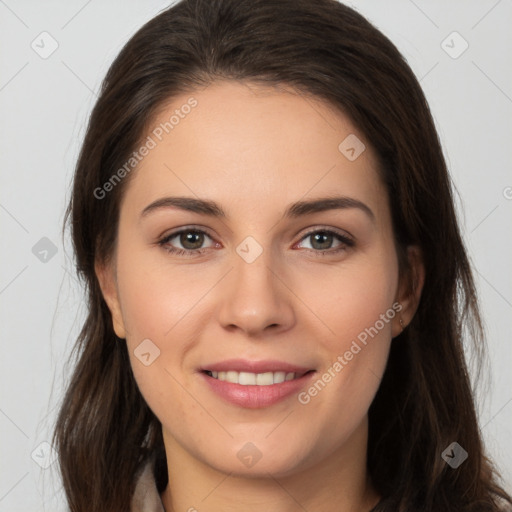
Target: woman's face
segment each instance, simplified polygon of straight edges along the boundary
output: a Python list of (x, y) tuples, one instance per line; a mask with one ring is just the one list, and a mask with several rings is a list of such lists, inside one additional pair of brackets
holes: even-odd
[[(326, 103), (286, 91), (229, 81), (216, 82), (201, 91), (176, 97), (155, 119), (142, 143), (148, 148), (127, 184), (121, 205), (115, 266), (97, 269), (104, 294), (112, 313), (116, 333), (127, 341), (132, 367), (141, 393), (162, 424), (168, 459), (190, 458), (217, 470), (241, 474), (286, 476), (333, 458), (349, 461), (361, 457), (367, 443), (367, 412), (383, 375), (392, 338), (400, 333), (400, 314), (406, 324), (412, 315), (410, 302), (400, 294), (397, 257), (386, 190), (379, 177), (375, 154), (355, 127)], [(340, 199), (325, 209), (324, 199)], [(171, 200), (178, 197), (190, 199), (188, 203)]]

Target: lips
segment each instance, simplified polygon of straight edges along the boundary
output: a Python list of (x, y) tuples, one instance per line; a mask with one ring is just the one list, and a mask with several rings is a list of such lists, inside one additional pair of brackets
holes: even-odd
[(251, 361), (238, 359), (209, 364), (199, 370), (210, 389), (232, 404), (248, 408), (260, 408), (269, 406), (282, 400), (297, 392), (309, 382), (315, 371), (310, 368), (294, 365), (280, 361)]
[(254, 361), (239, 359), (231, 359), (220, 362), (207, 364), (202, 367), (201, 371), (219, 372), (224, 371), (230, 371), (254, 373), (278, 372), (293, 373), (302, 375), (311, 370), (311, 368), (291, 364), (287, 362), (275, 360)]

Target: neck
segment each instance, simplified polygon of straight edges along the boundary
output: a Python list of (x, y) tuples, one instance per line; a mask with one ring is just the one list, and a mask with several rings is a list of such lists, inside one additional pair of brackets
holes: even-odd
[(209, 512), (225, 511), (241, 512), (259, 510), (272, 510), (276, 512), (295, 512), (300, 509), (322, 512), (368, 512), (379, 502), (379, 497), (372, 485), (366, 469), (367, 421), (365, 421), (341, 447), (316, 464), (289, 472), (285, 477), (269, 474), (247, 477), (233, 473), (226, 474), (199, 460), (183, 449), (181, 445), (164, 434), (169, 478), (169, 484), (162, 494), (162, 499), (166, 512), (188, 511), (193, 512), (208, 508)]

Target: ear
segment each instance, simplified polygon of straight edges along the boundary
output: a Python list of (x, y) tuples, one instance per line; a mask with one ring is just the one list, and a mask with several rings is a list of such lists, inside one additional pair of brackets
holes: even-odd
[[(395, 300), (403, 307), (396, 316), (393, 323), (392, 336), (396, 338), (407, 326), (412, 320), (419, 304), (424, 284), (425, 274), (422, 252), (419, 246), (412, 245), (407, 247), (408, 268), (400, 280), (397, 296)], [(403, 327), (400, 322), (401, 318)]]
[(117, 285), (116, 272), (115, 266), (111, 263), (103, 263), (95, 262), (95, 271), (102, 293), (104, 299), (111, 313), (113, 326), (114, 331), (119, 338), (124, 339), (126, 338), (126, 332), (122, 316)]

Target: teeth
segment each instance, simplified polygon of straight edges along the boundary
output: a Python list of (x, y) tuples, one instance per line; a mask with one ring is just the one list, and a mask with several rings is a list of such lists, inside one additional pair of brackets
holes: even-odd
[[(234, 381), (235, 383), (238, 382), (239, 384), (246, 385), (256, 385), (257, 378), (257, 374), (245, 372), (240, 372), (238, 375), (238, 381)], [(235, 374), (235, 379), (237, 375), (237, 372), (233, 372), (231, 373)]]
[(268, 373), (264, 373), (258, 374), (256, 376), (256, 384), (259, 385), (270, 385), (274, 383), (273, 378), (273, 373), (271, 372), (266, 372)]
[(226, 373), (225, 380), (228, 382), (234, 383), (238, 383), (238, 373), (234, 371), (227, 371)]
[(211, 376), (219, 380), (242, 385), (260, 385), (264, 386), (281, 383), (285, 381), (293, 380), (296, 376), (296, 374), (292, 372), (287, 373), (282, 371), (261, 373), (257, 374), (248, 372), (224, 371), (212, 371), (207, 373)]
[(281, 383), (285, 381), (286, 372), (275, 372), (274, 375), (274, 383)]

